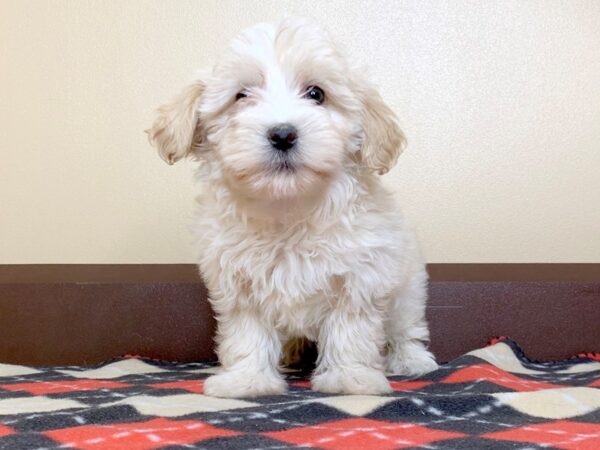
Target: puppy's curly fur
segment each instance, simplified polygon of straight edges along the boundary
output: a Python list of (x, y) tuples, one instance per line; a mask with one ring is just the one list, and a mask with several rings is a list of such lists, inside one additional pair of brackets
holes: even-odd
[[(318, 358), (312, 380), (313, 390), (331, 393), (378, 394), (391, 390), (383, 371), (416, 376), (437, 368), (433, 356), (427, 351), (428, 329), (424, 316), (427, 275), (416, 241), (378, 178), (395, 164), (405, 141), (394, 114), (359, 70), (351, 65), (325, 31), (305, 19), (288, 18), (275, 25), (260, 24), (241, 33), (211, 71), (190, 85), (173, 102), (161, 107), (148, 136), (169, 164), (191, 154), (200, 162), (196, 177), (203, 186), (193, 227), (200, 270), (210, 291), (211, 302), (218, 320), (217, 349), (222, 371), (205, 381), (205, 394), (223, 397), (241, 397), (283, 393), (287, 386), (277, 368), (282, 358), (282, 344), (294, 337), (305, 337), (318, 344)], [(277, 148), (272, 142), (274, 126), (285, 124), (290, 148)]]

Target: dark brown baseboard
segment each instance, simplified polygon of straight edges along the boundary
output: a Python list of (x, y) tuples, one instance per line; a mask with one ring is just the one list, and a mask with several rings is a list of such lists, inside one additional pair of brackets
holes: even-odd
[[(70, 364), (92, 364), (126, 354), (137, 354), (165, 360), (191, 361), (213, 359), (212, 338), (214, 331), (214, 321), (207, 299), (207, 294), (194, 265), (0, 265), (0, 363), (43, 365)], [(430, 264), (428, 268), (431, 276), (428, 314), (432, 337), (431, 348), (441, 362), (483, 345), (493, 336), (506, 335), (516, 340), (530, 357), (537, 359), (561, 359), (586, 351), (600, 351), (600, 264)]]

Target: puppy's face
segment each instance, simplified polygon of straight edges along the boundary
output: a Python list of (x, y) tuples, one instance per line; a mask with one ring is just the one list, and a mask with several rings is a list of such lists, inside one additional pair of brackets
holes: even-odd
[(355, 74), (323, 30), (303, 20), (287, 19), (276, 26), (261, 24), (247, 30), (237, 37), (209, 75), (191, 86), (172, 103), (161, 107), (159, 116), (150, 132), (151, 140), (158, 145), (161, 156), (171, 163), (190, 152), (218, 166), (221, 176), (230, 189), (238, 195), (253, 199), (284, 199), (317, 193), (340, 172), (356, 165), (383, 173), (394, 164), (404, 140), (392, 113), (372, 86)]

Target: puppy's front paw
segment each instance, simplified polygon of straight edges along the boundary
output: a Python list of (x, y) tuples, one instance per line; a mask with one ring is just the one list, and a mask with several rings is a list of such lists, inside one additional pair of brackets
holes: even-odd
[(276, 395), (285, 393), (287, 390), (287, 383), (278, 373), (268, 372), (228, 371), (224, 371), (206, 379), (204, 383), (204, 394), (209, 396), (231, 398), (253, 397), (267, 395)]
[(396, 375), (402, 375), (414, 377), (419, 376), (437, 370), (438, 366), (432, 353), (428, 351), (422, 343), (418, 342), (408, 342), (390, 353), (387, 357), (386, 364), (386, 368), (388, 372)]
[(391, 387), (383, 372), (369, 367), (361, 367), (349, 369), (333, 367), (313, 377), (312, 382), (312, 389), (319, 392), (328, 393), (361, 394), (371, 395), (388, 393), (392, 391)]

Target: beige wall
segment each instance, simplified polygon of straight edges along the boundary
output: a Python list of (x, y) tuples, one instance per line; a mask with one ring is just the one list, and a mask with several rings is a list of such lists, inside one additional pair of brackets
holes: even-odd
[(242, 27), (289, 13), (311, 14), (329, 28), (355, 57), (370, 65), (373, 77), (399, 116), (409, 139), (409, 148), (385, 182), (394, 191), (420, 235), (429, 262), (600, 262), (600, 1), (525, 1), (471, 2), (306, 0), (296, 1), (46, 1), (0, 0), (0, 263), (41, 263), (192, 262), (186, 225), (192, 210), (191, 163), (166, 166), (149, 146), (142, 131), (150, 124), (153, 109), (191, 79), (195, 70), (211, 64), (230, 38)]

